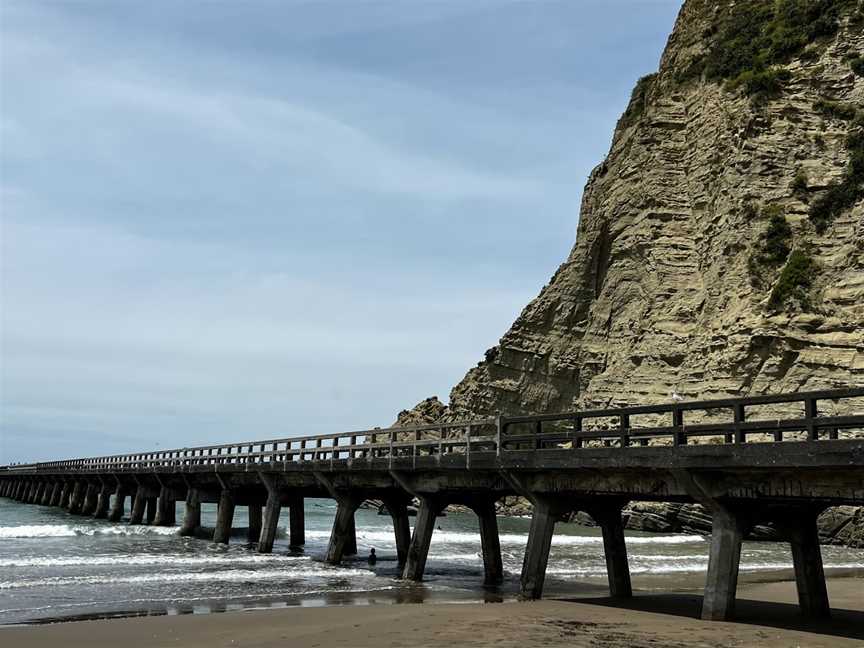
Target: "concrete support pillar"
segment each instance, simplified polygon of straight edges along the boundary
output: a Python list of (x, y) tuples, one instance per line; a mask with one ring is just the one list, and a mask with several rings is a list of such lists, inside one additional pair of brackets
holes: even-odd
[(733, 618), (734, 612), (742, 539), (748, 525), (743, 516), (732, 510), (723, 506), (715, 506), (712, 511), (712, 529), (707, 579), (703, 598), (702, 619), (725, 621)]
[(139, 487), (136, 492), (133, 501), (129, 523), (131, 525), (138, 525), (143, 523), (147, 499), (145, 490)]
[(154, 496), (148, 496), (146, 499), (146, 510), (144, 520), (147, 525), (153, 525), (155, 521), (158, 507), (158, 498)]
[[(279, 492), (274, 488), (268, 490), (268, 497), (265, 505), (261, 522), (261, 528), (258, 541), (258, 553), (271, 553), (278, 528), (278, 524), (281, 511), (281, 502)], [(293, 508), (291, 514), (293, 521)]]
[(262, 506), (259, 504), (249, 504), (247, 507), (247, 514), (249, 522), (247, 539), (250, 544), (259, 542), (262, 526)]
[(830, 608), (818, 535), (817, 519), (821, 510), (817, 509), (802, 510), (794, 509), (780, 522), (780, 528), (784, 530), (790, 541), (793, 559), (799, 603), (802, 615), (816, 619), (826, 619), (830, 617)]
[(521, 577), (520, 598), (527, 600), (541, 599), (554, 528), (560, 513), (554, 503), (545, 498), (535, 498), (531, 524), (523, 562)]
[(356, 519), (353, 515), (350, 520), (350, 525), (346, 536), (346, 540), (344, 548), (344, 555), (351, 556), (356, 556), (358, 552), (356, 536)]
[(200, 492), (197, 488), (189, 487), (187, 493), (184, 519), (180, 531), (180, 536), (194, 536), (201, 525), (201, 511)]
[(484, 565), (484, 585), (488, 587), (498, 586), (503, 580), (503, 563), (501, 555), (499, 534), (494, 500), (490, 499), (474, 503), (471, 507), (478, 517), (480, 530), (482, 553)]
[(87, 483), (83, 504), (80, 513), (82, 515), (93, 515), (96, 509), (99, 487), (91, 483)]
[(289, 508), (290, 512), (289, 531), (289, 545), (293, 548), (301, 547), (305, 545), (305, 519), (304, 498), (301, 496), (295, 496), (290, 501)]
[(411, 540), (411, 532), (406, 502), (402, 500), (394, 501), (389, 499), (385, 504), (393, 522), (398, 565), (403, 568), (406, 562)]
[(49, 506), (55, 486), (55, 482), (46, 482), (43, 489), (40, 501), (40, 505), (45, 506)]
[(36, 481), (32, 481), (28, 490), (28, 497), (27, 495), (26, 503), (32, 504), (35, 503), (40, 485), (40, 482)]
[(437, 517), (444, 508), (444, 504), (433, 498), (421, 496), (420, 505), (403, 572), (403, 578), (407, 580), (422, 581), (435, 524)]
[(111, 491), (109, 484), (103, 483), (98, 492), (95, 510), (93, 511), (93, 517), (99, 519), (106, 519), (108, 515), (110, 503)]
[(127, 496), (127, 492), (122, 485), (118, 484), (114, 491), (114, 499), (107, 519), (111, 522), (119, 522), (122, 518), (125, 511), (125, 501)]
[(41, 499), (42, 493), (44, 489), (45, 483), (41, 481), (36, 481), (34, 487), (30, 502), (32, 504), (39, 504)]
[(816, 519), (806, 521), (793, 535), (790, 540), (793, 558), (800, 609), (803, 615), (812, 618), (830, 618), (830, 608), (817, 529)]
[(352, 497), (341, 497), (337, 503), (337, 509), (333, 524), (325, 560), (331, 564), (339, 564), (350, 549), (352, 541), (355, 555), (356, 553), (356, 540), (354, 522), (354, 514), (362, 501)]
[(63, 484), (60, 482), (55, 482), (52, 491), (50, 499), (48, 503), (49, 506), (59, 506), (61, 498), (63, 488)]
[(62, 485), (59, 501), (57, 505), (62, 508), (68, 508), (69, 504), (69, 500), (71, 495), (72, 489), (72, 484), (68, 481), (64, 481)]
[(86, 488), (86, 484), (79, 480), (76, 480), (73, 487), (70, 497), (68, 511), (73, 514), (79, 514), (82, 508), (84, 497), (84, 492)]
[(228, 544), (230, 537), (232, 528), (235, 506), (234, 496), (228, 488), (222, 490), (218, 505), (216, 525), (212, 542), (224, 544)]
[(29, 486), (29, 482), (25, 480), (21, 480), (15, 496), (16, 501), (23, 502), (26, 493)]
[(176, 503), (173, 492), (167, 487), (161, 486), (158, 498), (156, 516), (153, 523), (157, 526), (174, 526), (176, 523)]
[(610, 502), (602, 505), (602, 508), (596, 507), (587, 511), (601, 528), (603, 536), (605, 556), (610, 595), (615, 598), (628, 598), (632, 596), (632, 590), (624, 531), (624, 526), (621, 513), (624, 504)]

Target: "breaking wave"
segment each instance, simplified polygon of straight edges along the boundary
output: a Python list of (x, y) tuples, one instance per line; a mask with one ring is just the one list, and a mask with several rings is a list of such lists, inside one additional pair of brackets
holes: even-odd
[(62, 567), (123, 565), (128, 566), (150, 566), (175, 565), (192, 567), (230, 565), (250, 565), (284, 563), (308, 560), (306, 556), (289, 556), (277, 554), (245, 554), (241, 555), (226, 553), (221, 555), (208, 556), (177, 554), (169, 554), (165, 555), (155, 554), (116, 556), (118, 555), (54, 557), (29, 557), (0, 559), (0, 567)]
[(131, 536), (136, 535), (175, 535), (180, 527), (162, 527), (130, 525), (102, 526), (72, 525), (60, 524), (58, 525), (31, 525), (0, 527), (0, 538), (25, 538), (58, 537), (92, 536), (101, 535)]
[[(234, 569), (204, 572), (171, 572), (125, 576), (112, 576), (110, 582), (136, 585), (180, 581), (185, 583), (228, 582), (296, 581), (319, 578), (335, 578), (341, 580), (352, 577), (375, 577), (372, 573), (364, 570), (310, 566), (310, 567), (288, 571), (281, 569), (268, 570), (262, 569), (252, 570)], [(47, 586), (102, 585), (105, 581), (105, 575), (91, 576), (64, 576), (6, 581), (0, 581), (0, 590), (28, 588)]]

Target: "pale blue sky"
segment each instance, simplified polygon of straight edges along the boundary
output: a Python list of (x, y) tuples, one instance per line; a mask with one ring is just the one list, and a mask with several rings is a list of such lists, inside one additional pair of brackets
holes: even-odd
[(475, 0), (175, 2), (43, 2), (4, 0), (0, 5), (0, 161), (2, 353), (0, 357), (0, 463), (344, 430), (391, 423), (397, 412), (434, 393), (446, 401), (450, 389), (499, 337), (565, 258), (575, 238), (580, 196), (589, 171), (606, 155), (612, 131), (637, 77), (655, 70), (680, 0), (537, 1)]

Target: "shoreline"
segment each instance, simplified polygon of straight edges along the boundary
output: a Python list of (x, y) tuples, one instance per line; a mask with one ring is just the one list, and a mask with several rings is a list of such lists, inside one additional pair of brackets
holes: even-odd
[[(473, 605), (506, 604), (521, 602), (515, 592), (492, 588), (484, 590), (481, 597), (467, 593), (461, 596), (420, 591), (407, 595), (403, 593), (392, 595), (386, 591), (331, 592), (320, 597), (292, 597), (286, 599), (260, 600), (246, 604), (233, 601), (216, 599), (193, 606), (176, 605), (150, 609), (109, 610), (51, 617), (41, 617), (19, 622), (0, 623), (0, 629), (17, 627), (22, 628), (75, 623), (147, 618), (195, 616), (199, 617), (246, 612), (333, 608), (366, 608), (414, 605), (436, 606), (443, 605)], [(704, 586), (705, 575), (701, 573), (679, 574), (661, 574), (634, 575), (634, 596), (662, 596), (666, 595), (701, 596)], [(546, 599), (574, 601), (605, 598), (608, 591), (606, 580), (591, 577), (579, 579), (568, 592), (554, 586), (548, 588)], [(739, 594), (755, 587), (786, 583), (794, 585), (794, 569), (786, 569), (744, 572), (740, 574), (738, 588)], [(834, 581), (859, 580), (864, 592), (864, 568), (837, 568), (826, 572), (826, 582)]]
[(0, 637), (6, 644), (29, 648), (64, 646), (114, 646), (122, 644), (127, 648), (173, 645), (195, 648), (222, 646), (283, 646), (289, 640), (292, 647), (360, 647), (444, 645), (477, 646), (493, 644), (517, 648), (530, 642), (547, 646), (651, 647), (758, 645), (764, 648), (787, 646), (860, 646), (864, 638), (864, 576), (850, 574), (826, 579), (832, 603), (831, 621), (807, 622), (798, 612), (795, 583), (788, 580), (742, 584), (739, 588), (736, 622), (706, 622), (698, 618), (702, 592), (686, 591), (666, 592), (637, 590), (633, 599), (622, 601), (596, 595), (551, 598), (536, 602), (395, 604), (231, 610), (223, 613), (133, 616), (5, 626), (0, 627)]

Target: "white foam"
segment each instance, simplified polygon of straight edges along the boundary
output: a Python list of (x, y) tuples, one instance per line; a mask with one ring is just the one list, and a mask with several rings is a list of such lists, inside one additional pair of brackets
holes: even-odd
[[(675, 573), (697, 573), (704, 572), (707, 568), (707, 560), (698, 562), (661, 563), (661, 564), (641, 567), (630, 565), (630, 574), (652, 574), (659, 575)], [(583, 577), (600, 576), (605, 576), (607, 572), (604, 568), (590, 567), (579, 568), (557, 567), (548, 567), (547, 574), (559, 576), (579, 576)], [(740, 570), (745, 572), (760, 571), (771, 571), (791, 569), (792, 563), (761, 563), (741, 564)], [(825, 569), (864, 569), (864, 562), (859, 563), (846, 563), (826, 564)]]
[(109, 535), (125, 536), (142, 535), (176, 535), (180, 527), (162, 527), (130, 525), (97, 526), (79, 525), (62, 525), (32, 525), (0, 527), (0, 538), (24, 538), (63, 537)]
[(308, 560), (305, 556), (288, 556), (276, 554), (248, 554), (240, 555), (226, 554), (207, 556), (178, 554), (116, 555), (52, 557), (35, 557), (0, 559), (0, 567), (64, 567), (87, 566), (110, 566), (114, 565), (139, 566), (177, 565), (186, 566), (205, 566), (278, 563)]
[[(705, 539), (700, 535), (672, 535), (629, 536), (625, 539), (628, 545), (671, 544), (697, 544), (704, 543)], [(433, 543), (438, 542), (457, 544), (480, 544), (480, 533), (435, 530), (433, 534)], [(557, 534), (553, 536), (552, 546), (561, 546), (602, 545), (603, 541), (602, 536), (589, 536)], [(381, 544), (395, 544), (393, 531), (365, 531), (357, 529), (357, 541), (366, 542), (373, 542)], [(527, 534), (510, 534), (500, 534), (499, 540), (502, 545), (524, 545), (527, 541)], [(325, 530), (306, 531), (307, 538), (328, 539), (331, 532)]]
[[(225, 570), (206, 572), (187, 572), (144, 574), (131, 576), (116, 575), (110, 578), (111, 584), (141, 584), (171, 582), (247, 582), (299, 580), (334, 577), (342, 580), (353, 577), (375, 577), (371, 571), (353, 569), (309, 567), (290, 571), (284, 569), (272, 570)], [(28, 580), (0, 581), (0, 590), (50, 586), (54, 587), (74, 585), (101, 585), (105, 583), (105, 575), (96, 576), (77, 576), (55, 577)]]

